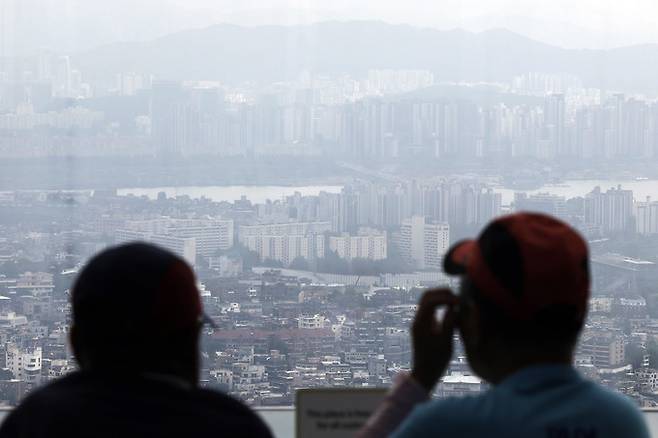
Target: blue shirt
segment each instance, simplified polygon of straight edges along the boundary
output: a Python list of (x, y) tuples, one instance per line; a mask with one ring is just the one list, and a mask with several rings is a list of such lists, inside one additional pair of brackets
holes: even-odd
[(542, 365), (527, 368), (513, 374), (491, 389), (479, 395), (431, 401), (417, 407), (392, 436), (396, 438), (435, 436), (444, 438), (461, 437), (486, 438), (503, 437), (582, 438), (649, 438), (649, 433), (642, 414), (632, 401), (583, 378), (576, 370), (567, 365)]

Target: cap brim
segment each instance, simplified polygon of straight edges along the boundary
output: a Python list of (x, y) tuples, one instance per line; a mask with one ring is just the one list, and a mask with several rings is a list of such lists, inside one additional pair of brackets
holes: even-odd
[(477, 242), (474, 240), (464, 240), (457, 243), (450, 248), (443, 259), (443, 267), (445, 272), (450, 275), (462, 275), (466, 273), (470, 259), (472, 261), (472, 254), (476, 248)]

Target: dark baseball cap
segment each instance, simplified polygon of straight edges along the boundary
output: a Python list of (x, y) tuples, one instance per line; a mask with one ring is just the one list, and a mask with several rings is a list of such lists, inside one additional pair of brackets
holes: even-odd
[(523, 212), (500, 217), (489, 224), (476, 240), (465, 240), (457, 243), (448, 251), (443, 262), (445, 272), (452, 275), (466, 275), (476, 286), (480, 294), (501, 309), (507, 316), (520, 320), (532, 320), (540, 311), (555, 305), (568, 305), (576, 309), (579, 318), (585, 318), (590, 289), (589, 262), (587, 244), (575, 230), (560, 220), (544, 214)]
[(149, 244), (136, 242), (110, 248), (93, 257), (77, 278), (72, 291), (73, 321), (78, 328), (97, 334), (110, 333), (136, 334), (144, 331), (154, 335), (170, 335), (206, 323), (214, 326), (212, 320), (203, 313), (200, 296), (192, 269), (184, 260), (165, 249)]

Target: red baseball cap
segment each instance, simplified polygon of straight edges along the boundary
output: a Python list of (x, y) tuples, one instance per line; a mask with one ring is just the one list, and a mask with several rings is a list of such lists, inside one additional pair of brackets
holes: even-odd
[(476, 240), (465, 240), (457, 243), (447, 253), (443, 262), (445, 272), (452, 275), (466, 275), (475, 285), (480, 293), (512, 318), (527, 321), (531, 320), (542, 310), (554, 305), (570, 305), (578, 309), (578, 316), (583, 319), (586, 315), (590, 282), (587, 244), (575, 230), (560, 220), (544, 214), (523, 212), (500, 217), (489, 224)]

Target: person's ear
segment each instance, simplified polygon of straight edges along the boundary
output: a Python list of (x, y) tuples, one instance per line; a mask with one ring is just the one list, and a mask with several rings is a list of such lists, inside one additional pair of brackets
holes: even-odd
[(464, 341), (469, 343), (472, 347), (478, 347), (482, 341), (482, 329), (480, 319), (480, 310), (477, 304), (471, 298), (466, 298), (464, 303), (462, 303), (463, 308), (461, 309), (460, 328), (462, 334), (466, 339)]
[(472, 328), (471, 333), (472, 331), (472, 336), (475, 336), (476, 345), (481, 345), (483, 338), (484, 333), (481, 321), (480, 314), (480, 308), (477, 303), (473, 302), (471, 313), (469, 320), (469, 324), (471, 324)]

